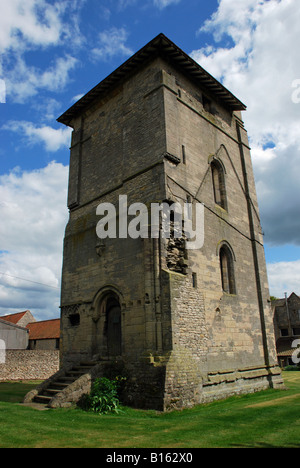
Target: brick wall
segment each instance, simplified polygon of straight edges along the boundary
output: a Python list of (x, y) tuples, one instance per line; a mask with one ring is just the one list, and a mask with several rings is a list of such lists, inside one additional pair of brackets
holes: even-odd
[(5, 354), (5, 363), (0, 364), (0, 381), (15, 380), (45, 380), (59, 370), (59, 350), (7, 350)]

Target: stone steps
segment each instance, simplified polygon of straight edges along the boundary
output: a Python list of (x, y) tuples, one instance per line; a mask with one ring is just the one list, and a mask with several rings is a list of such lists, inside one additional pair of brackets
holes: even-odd
[(64, 389), (65, 388), (70, 384), (65, 382), (59, 382), (58, 380), (54, 382), (49, 385), (49, 389), (54, 387), (52, 386), (54, 386), (60, 390)]
[(47, 396), (43, 395), (38, 395), (34, 398), (33, 402), (36, 403), (48, 404), (50, 401), (52, 397)]
[(49, 404), (52, 398), (56, 395), (61, 392), (74, 382), (79, 378), (91, 370), (98, 362), (90, 361), (82, 362), (80, 364), (73, 367), (69, 370), (65, 372), (65, 375), (60, 377), (56, 380), (50, 382), (47, 388), (44, 389), (41, 394), (36, 395), (33, 400), (34, 403), (41, 403), (45, 405)]

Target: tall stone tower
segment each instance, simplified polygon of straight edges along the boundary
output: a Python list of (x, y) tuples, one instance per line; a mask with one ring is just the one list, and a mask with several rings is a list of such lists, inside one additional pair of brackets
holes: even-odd
[[(62, 365), (84, 359), (95, 359), (106, 364), (121, 364), (127, 377), (126, 403), (141, 407), (161, 409), (185, 407), (238, 393), (250, 392), (283, 384), (277, 364), (262, 235), (248, 140), (241, 116), (245, 106), (232, 94), (165, 36), (161, 33), (83, 97), (61, 116), (58, 121), (73, 128), (71, 148), (68, 203), (70, 217), (65, 231), (61, 299)], [(185, 232), (180, 239), (172, 234), (166, 239), (160, 230), (151, 238), (151, 216), (142, 237), (120, 235), (120, 196), (126, 196), (128, 205), (141, 202), (150, 208), (152, 203), (189, 203), (193, 211), (199, 203), (203, 207), (204, 243), (198, 248), (187, 250)], [(104, 203), (112, 204), (116, 211), (116, 237), (99, 238), (95, 229), (100, 219), (96, 208)]]

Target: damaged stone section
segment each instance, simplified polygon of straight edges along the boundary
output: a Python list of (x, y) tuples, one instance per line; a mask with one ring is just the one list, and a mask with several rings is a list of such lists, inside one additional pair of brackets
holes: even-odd
[(172, 271), (186, 275), (188, 266), (187, 261), (186, 240), (187, 238), (185, 234), (183, 227), (182, 230), (182, 236), (177, 238), (176, 224), (175, 226), (174, 219), (172, 219), (170, 221), (170, 238), (168, 239), (166, 251), (167, 251), (166, 258), (167, 268)]
[(186, 275), (187, 273), (187, 262), (186, 255), (185, 242), (184, 238), (178, 239), (174, 239), (170, 238), (168, 242), (167, 249), (167, 266), (169, 270)]

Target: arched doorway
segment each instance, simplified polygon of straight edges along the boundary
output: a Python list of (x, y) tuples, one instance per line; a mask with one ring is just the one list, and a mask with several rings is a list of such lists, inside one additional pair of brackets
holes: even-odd
[(94, 356), (98, 355), (104, 358), (118, 356), (122, 355), (122, 318), (120, 302), (122, 295), (114, 286), (107, 286), (98, 291), (98, 292), (95, 296), (92, 305), (92, 317), (93, 325), (92, 332), (91, 355)]
[(115, 296), (108, 296), (106, 302), (106, 317), (105, 332), (107, 340), (107, 351), (109, 357), (114, 356), (118, 356), (122, 354), (122, 340), (121, 317), (121, 308), (119, 302)]

